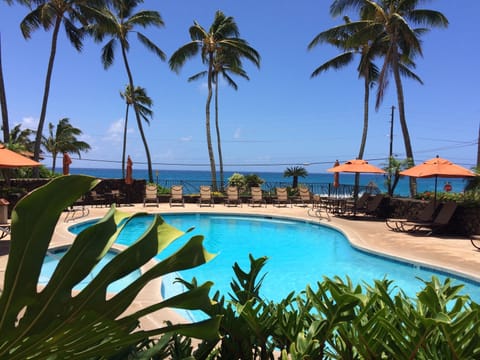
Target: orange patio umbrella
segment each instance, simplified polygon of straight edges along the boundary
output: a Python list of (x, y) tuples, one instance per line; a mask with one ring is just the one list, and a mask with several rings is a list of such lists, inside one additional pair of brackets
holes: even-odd
[(0, 168), (8, 168), (31, 167), (36, 167), (41, 165), (40, 163), (30, 159), (20, 154), (10, 150), (6, 148), (6, 146), (2, 144), (0, 147)]
[(375, 166), (368, 163), (368, 161), (360, 159), (356, 159), (354, 160), (350, 160), (342, 164), (326, 170), (334, 173), (338, 172), (359, 173), (373, 173), (384, 174), (385, 171)]
[(437, 157), (428, 160), (416, 166), (410, 168), (399, 173), (401, 175), (409, 176), (419, 178), (430, 178), (435, 177), (435, 184), (434, 201), (436, 201), (437, 189), (437, 183), (438, 177), (447, 178), (455, 178), (472, 177), (476, 176), (473, 172), (446, 159), (440, 158), (437, 154)]

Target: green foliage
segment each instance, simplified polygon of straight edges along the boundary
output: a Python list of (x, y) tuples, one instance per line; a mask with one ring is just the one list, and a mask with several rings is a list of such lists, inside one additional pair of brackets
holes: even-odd
[(122, 315), (145, 285), (152, 280), (168, 273), (195, 267), (208, 261), (213, 257), (202, 248), (203, 236), (192, 237), (180, 250), (164, 260), (157, 263), (121, 291), (106, 299), (108, 285), (144, 265), (184, 233), (165, 223), (161, 217), (154, 216), (150, 225), (135, 243), (118, 254), (99, 272), (87, 286), (72, 297), (73, 287), (86, 277), (112, 246), (125, 224), (140, 214), (130, 215), (117, 211), (114, 207), (98, 222), (80, 233), (59, 262), (49, 282), (41, 292), (37, 291), (39, 275), (54, 230), (62, 211), (82, 195), (96, 186), (98, 181), (89, 176), (60, 176), (30, 193), (18, 203), (12, 213), (11, 244), (0, 302), (0, 358), (18, 359), (35, 358), (105, 358), (126, 352), (151, 337), (166, 333), (172, 333), (199, 338), (216, 338), (219, 321), (218, 317), (192, 324), (170, 325), (147, 331), (138, 328), (139, 319), (163, 308), (201, 309), (209, 308), (211, 303), (208, 294), (211, 284), (207, 283), (161, 302), (147, 306), (127, 315)]
[(245, 175), (245, 180), (247, 188), (255, 187), (260, 186), (264, 183), (265, 183), (265, 180), (261, 178), (256, 174), (247, 174), (249, 175)]
[[(277, 304), (262, 299), (261, 294), (262, 277), (258, 279), (267, 258), (255, 259), (250, 255), (250, 271), (242, 271), (235, 263), (234, 268), (236, 278), (231, 282), (232, 293), (228, 302), (217, 292), (214, 297), (216, 302), (208, 312), (210, 316), (221, 315), (222, 319), (220, 326), (221, 338), (213, 342), (204, 340), (193, 354), (198, 359), (273, 359), (279, 356), (275, 352), (281, 351), (281, 360), (306, 359), (462, 359), (480, 358), (479, 305), (466, 296), (459, 293), (463, 286), (446, 279), (443, 283), (436, 277), (424, 282), (424, 287), (414, 299), (408, 297), (389, 280), (377, 280), (372, 284), (357, 285), (349, 279), (327, 278), (297, 295), (293, 293)], [(197, 283), (193, 282), (186, 287), (195, 288)]]
[(237, 186), (240, 192), (241, 192), (245, 191), (246, 185), (246, 179), (244, 175), (239, 173), (233, 173), (228, 179), (228, 185), (231, 186)]

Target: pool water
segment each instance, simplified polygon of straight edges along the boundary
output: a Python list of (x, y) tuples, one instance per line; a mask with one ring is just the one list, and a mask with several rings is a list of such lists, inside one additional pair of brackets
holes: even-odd
[[(59, 261), (68, 250), (68, 247), (63, 247), (61, 248), (49, 250), (44, 260), (39, 279), (39, 284), (46, 285), (53, 274)], [(75, 290), (79, 291), (84, 288), (117, 253), (117, 252), (110, 250), (107, 253), (93, 269), (91, 273), (73, 288)], [(126, 287), (141, 275), (140, 270), (137, 270), (110, 284), (107, 289), (107, 292), (117, 293)], [(90, 226), (93, 223), (89, 223)]]
[[(162, 214), (163, 218), (170, 224), (184, 231), (194, 226), (195, 230), (185, 235), (158, 255), (158, 259), (164, 259), (175, 251), (194, 235), (201, 234), (205, 236), (204, 246), (208, 251), (217, 255), (212, 261), (199, 267), (179, 273), (188, 282), (195, 276), (200, 284), (206, 281), (214, 281), (213, 291), (219, 290), (221, 294), (227, 297), (234, 274), (232, 267), (236, 261), (245, 272), (249, 270), (249, 253), (256, 257), (267, 256), (268, 260), (261, 275), (266, 274), (260, 293), (264, 300), (279, 301), (286, 297), (291, 291), (300, 292), (309, 285), (314, 289), (324, 276), (332, 277), (339, 276), (344, 279), (348, 276), (355, 283), (363, 284), (365, 282), (372, 284), (373, 280), (387, 278), (394, 281), (394, 285), (402, 289), (409, 296), (414, 297), (424, 285), (418, 278), (430, 280), (433, 274), (442, 280), (449, 277), (465, 285), (464, 293), (468, 293), (476, 303), (480, 301), (480, 285), (476, 282), (426, 268), (392, 260), (354, 249), (341, 232), (324, 225), (285, 219), (256, 216), (239, 216), (204, 214)], [(146, 216), (133, 219), (119, 236), (117, 242), (123, 245), (129, 245), (148, 227), (151, 217)], [(70, 227), (70, 231), (77, 233), (92, 223), (87, 222)], [(168, 293), (168, 283), (165, 288)]]

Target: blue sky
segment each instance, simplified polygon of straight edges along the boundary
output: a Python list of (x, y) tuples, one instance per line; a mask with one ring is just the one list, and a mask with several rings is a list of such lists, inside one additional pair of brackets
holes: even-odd
[[(195, 20), (207, 29), (212, 23), (215, 11), (219, 9), (236, 20), (241, 34), (262, 56), (260, 69), (244, 63), (251, 81), (238, 79), (238, 92), (221, 83), (220, 92), (220, 121), (225, 169), (231, 171), (282, 171), (288, 166), (306, 164), (310, 173), (324, 172), (337, 159), (344, 161), (357, 157), (363, 122), (363, 82), (357, 77), (355, 64), (340, 71), (331, 71), (311, 80), (310, 74), (317, 66), (336, 55), (339, 51), (326, 45), (307, 52), (307, 45), (317, 33), (343, 22), (340, 18), (334, 19), (329, 16), (330, 1), (320, 0), (285, 1), (213, 0), (203, 2), (179, 0), (148, 0), (138, 9), (154, 9), (160, 12), (165, 23), (164, 28), (143, 31), (169, 56), (189, 40), (188, 29)], [(478, 57), (480, 50), (476, 25), (480, 2), (471, 0), (437, 0), (426, 2), (425, 7), (443, 12), (451, 23), (447, 29), (435, 29), (423, 37), (424, 58), (418, 58), (416, 72), (424, 82), (424, 86), (409, 80), (404, 81), (407, 122), (417, 163), (438, 155), (468, 167), (475, 166), (480, 114)], [(47, 122), (55, 123), (67, 116), (73, 125), (82, 129), (83, 137), (93, 148), (82, 156), (82, 160), (73, 157), (73, 167), (120, 167), (122, 138), (125, 105), (118, 94), (125, 89), (127, 79), (120, 52), (110, 70), (104, 70), (100, 60), (101, 45), (86, 40), (80, 54), (69, 44), (62, 32), (59, 40), (47, 113)], [(153, 101), (154, 118), (145, 129), (155, 169), (208, 169), (208, 156), (205, 138), (206, 81), (187, 82), (188, 77), (204, 69), (199, 57), (188, 61), (178, 75), (169, 70), (168, 63), (162, 62), (131, 37), (130, 61), (135, 84), (146, 88)], [(35, 130), (39, 117), (50, 44), (51, 34), (38, 29), (27, 42), (22, 36), (18, 25), (29, 9), (17, 5), (9, 6), (0, 2), (0, 25), (3, 66), (11, 127), (17, 123)], [(364, 158), (377, 165), (384, 164), (388, 155), (391, 105), (397, 106), (393, 79), (379, 112), (371, 111), (368, 139)], [(145, 168), (146, 158), (134, 118), (130, 116), (127, 151), (137, 168)], [(394, 154), (404, 158), (404, 147), (396, 112), (394, 113)], [(48, 167), (52, 160), (47, 157), (44, 162)]]

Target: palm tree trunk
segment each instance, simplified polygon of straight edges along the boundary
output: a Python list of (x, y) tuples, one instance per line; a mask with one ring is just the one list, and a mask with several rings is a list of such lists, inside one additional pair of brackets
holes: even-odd
[[(61, 23), (61, 18), (57, 16), (55, 23), (54, 29), (52, 35), (51, 48), (50, 55), (45, 82), (45, 85), (41, 112), (37, 129), (35, 142), (34, 147), (34, 160), (38, 161), (40, 157), (40, 150), (42, 139), (43, 129), (45, 121), (48, 102), (49, 92), (54, 63), (56, 52), (58, 35)], [(34, 177), (39, 177), (39, 167), (33, 167), (33, 173)]]
[(219, 160), (220, 183), (220, 190), (223, 191), (224, 189), (224, 178), (223, 163), (223, 159), (221, 145), (221, 140), (219, 123), (218, 116), (218, 73), (216, 73), (215, 92), (215, 121), (217, 140), (217, 145)]
[(215, 160), (214, 155), (211, 138), (210, 123), (210, 107), (212, 95), (212, 76), (213, 58), (213, 54), (210, 54), (209, 66), (208, 73), (208, 92), (206, 104), (206, 130), (207, 144), (210, 163), (211, 177), (212, 187), (215, 192), (217, 189)]
[[(370, 84), (370, 80), (368, 74), (365, 75), (364, 90), (364, 109), (363, 124), (363, 128), (361, 142), (358, 155), (358, 159), (363, 159), (365, 147), (366, 147), (366, 143), (368, 131), (369, 115), (369, 104)], [(360, 184), (360, 174), (355, 172), (354, 183), (354, 196), (355, 202), (358, 197), (358, 191)]]
[(122, 158), (122, 178), (125, 178), (125, 159), (126, 151), (127, 131), (128, 121), (129, 105), (127, 100), (125, 119), (124, 128), (123, 139)]
[(10, 140), (10, 135), (8, 115), (6, 95), (6, 90), (4, 82), (3, 71), (1, 56), (1, 38), (0, 41), (0, 103), (2, 118), (3, 138), (3, 142), (7, 144)]
[[(414, 163), (413, 151), (412, 148), (409, 133), (406, 121), (403, 90), (401, 79), (398, 66), (398, 55), (396, 49), (394, 51), (395, 61), (393, 61), (392, 68), (395, 80), (396, 86), (397, 96), (399, 115), (399, 119), (401, 127), (404, 140), (405, 147), (406, 157), (412, 161), (412, 166)], [(410, 177), (410, 196), (414, 196), (416, 193), (416, 181), (414, 177)]]
[(56, 152), (52, 152), (52, 173), (55, 173), (56, 163), (57, 154)]
[(138, 127), (144, 146), (147, 159), (148, 173), (149, 182), (152, 183), (154, 182), (153, 177), (153, 173), (151, 159), (147, 141), (144, 133), (138, 108), (135, 97), (134, 90), (135, 89), (134, 85), (133, 78), (128, 62), (124, 45), (122, 43), (122, 54), (127, 73), (129, 79), (129, 83), (132, 93), (132, 101), (136, 117)]

